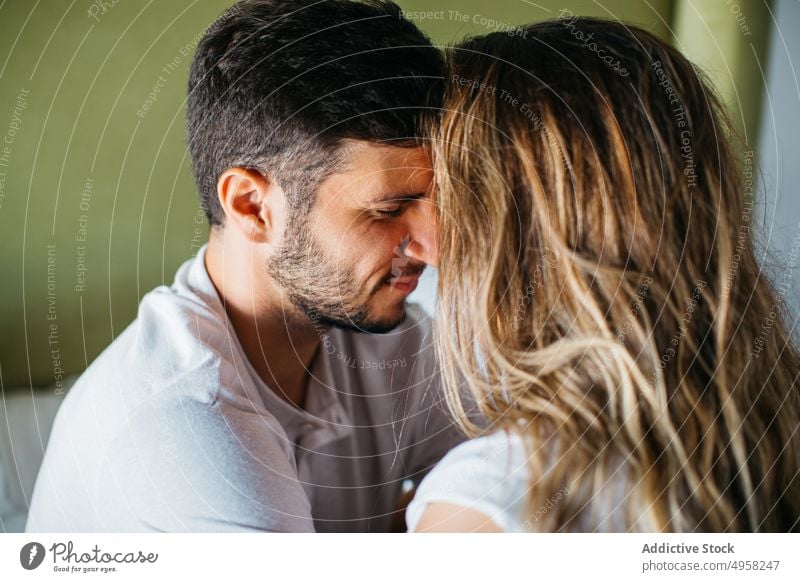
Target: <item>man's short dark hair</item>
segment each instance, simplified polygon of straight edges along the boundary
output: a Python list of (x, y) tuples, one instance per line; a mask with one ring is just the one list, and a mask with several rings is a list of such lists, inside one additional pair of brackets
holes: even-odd
[(253, 168), (278, 181), (286, 192), (291, 210), (310, 208), (317, 185), (335, 168), (344, 140), (351, 139), (403, 146), (420, 144), (426, 108), (438, 108), (441, 96), (443, 61), (441, 53), (415, 25), (403, 17), (400, 7), (385, 0), (242, 0), (227, 10), (206, 32), (198, 46), (190, 71), (187, 113), (188, 143), (203, 208), (212, 226), (222, 225), (225, 217), (216, 195), (217, 178), (230, 167)]

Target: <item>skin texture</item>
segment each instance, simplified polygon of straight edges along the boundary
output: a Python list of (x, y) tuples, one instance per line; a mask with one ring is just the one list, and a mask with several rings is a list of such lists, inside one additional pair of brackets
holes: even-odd
[(432, 168), (425, 149), (384, 146), (363, 142), (351, 142), (344, 166), (321, 183), (308, 216), (293, 217), (280, 183), (254, 170), (231, 167), (218, 180), (218, 197), (226, 217), (224, 227), (211, 230), (205, 264), (247, 356), (265, 383), (289, 402), (303, 406), (309, 371), (327, 326), (338, 325), (371, 332), (387, 332), (403, 320), (406, 297), (426, 263), (436, 263), (435, 215), (431, 195)]
[(486, 515), (478, 511), (460, 506), (447, 503), (429, 503), (415, 531), (423, 533), (453, 533), (464, 532), (487, 533), (499, 533), (503, 531)]

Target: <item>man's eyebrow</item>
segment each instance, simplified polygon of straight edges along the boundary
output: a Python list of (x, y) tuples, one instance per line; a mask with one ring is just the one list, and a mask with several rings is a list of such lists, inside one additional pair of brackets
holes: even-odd
[(426, 196), (426, 192), (416, 192), (412, 193), (394, 193), (387, 195), (377, 197), (368, 201), (369, 204), (381, 204), (393, 202), (404, 202), (423, 198)]

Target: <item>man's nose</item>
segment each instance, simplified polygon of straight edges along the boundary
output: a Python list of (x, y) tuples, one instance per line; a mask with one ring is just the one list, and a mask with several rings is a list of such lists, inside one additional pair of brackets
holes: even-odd
[(438, 267), (439, 261), (438, 238), (439, 234), (437, 209), (434, 201), (429, 198), (424, 198), (416, 202), (407, 214), (408, 218), (409, 235), (411, 240), (405, 250), (405, 255), (434, 267)]

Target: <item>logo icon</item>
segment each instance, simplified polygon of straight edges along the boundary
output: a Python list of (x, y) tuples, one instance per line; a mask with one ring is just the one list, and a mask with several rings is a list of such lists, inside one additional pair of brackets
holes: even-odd
[(410, 235), (406, 235), (401, 241), (394, 251), (394, 256), (392, 262), (390, 286), (394, 287), (396, 279), (404, 274), (404, 269), (412, 259), (408, 256), (404, 254), (411, 241)]
[(23, 568), (27, 570), (32, 570), (41, 565), (45, 557), (45, 549), (43, 545), (37, 542), (29, 542), (23, 546), (20, 552), (20, 562)]

